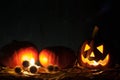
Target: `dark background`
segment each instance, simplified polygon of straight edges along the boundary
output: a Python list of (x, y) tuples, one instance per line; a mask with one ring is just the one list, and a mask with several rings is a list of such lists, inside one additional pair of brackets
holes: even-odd
[(120, 51), (119, 44), (120, 46), (119, 33), (119, 20), (117, 12), (119, 10), (117, 6), (113, 6), (114, 2), (111, 0), (91, 0), (41, 0), (7, 0), (3, 0), (0, 4), (1, 4), (0, 11), (0, 39), (0, 47), (1, 47), (9, 43), (13, 40), (23, 41), (23, 40), (32, 42), (33, 43), (41, 50), (41, 48), (48, 46), (52, 46), (61, 45), (69, 47), (77, 51), (80, 46), (86, 39), (91, 38), (92, 32), (95, 25), (99, 26), (99, 30), (101, 35), (99, 39), (103, 39), (108, 43), (111, 50), (111, 54), (116, 63), (120, 63), (119, 58), (120, 54), (119, 49)]

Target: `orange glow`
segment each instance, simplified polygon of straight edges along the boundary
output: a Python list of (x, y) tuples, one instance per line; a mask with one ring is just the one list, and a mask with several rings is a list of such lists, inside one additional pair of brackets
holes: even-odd
[[(99, 52), (101, 53), (100, 58), (98, 55), (100, 54), (97, 55), (96, 57), (96, 54), (94, 53), (95, 47), (93, 40), (92, 40), (88, 46), (88, 41), (85, 41), (81, 49), (80, 60), (82, 65), (86, 67), (93, 68), (98, 68), (102, 67), (100, 68), (108, 66), (108, 64), (110, 60), (110, 55), (107, 53), (105, 57), (104, 52), (104, 45), (103, 44), (96, 47)], [(100, 59), (101, 56), (102, 59)], [(98, 56), (98, 60), (97, 57)], [(102, 58), (103, 57), (105, 58)]]
[(42, 51), (39, 56), (39, 60), (42, 66), (43, 65), (45, 67), (47, 67), (49, 63), (47, 51)]
[(31, 58), (30, 61), (30, 65), (34, 65), (35, 63), (35, 62), (34, 58)]
[(86, 63), (91, 66), (99, 66), (97, 65), (106, 66), (108, 64), (110, 56), (109, 55), (108, 53), (107, 56), (103, 59), (105, 60), (100, 60), (97, 62), (94, 60), (90, 61), (88, 58), (84, 58), (84, 57), (85, 56), (81, 55), (81, 59), (84, 64), (86, 64)]
[(53, 52), (46, 50), (44, 50), (40, 52), (39, 57), (40, 64), (44, 67), (48, 67), (50, 65), (58, 65), (58, 63), (56, 62), (58, 62), (57, 58), (55, 62), (54, 59), (55, 61), (55, 54)]
[(18, 51), (17, 51), (16, 55), (17, 54), (16, 58), (17, 58), (18, 65), (22, 66), (22, 62), (26, 60), (30, 62), (30, 65), (34, 65), (36, 63), (34, 62), (38, 60), (38, 54), (37, 50), (32, 47), (27, 47), (29, 48), (23, 48)]
[(46, 56), (47, 55), (41, 54), (40, 59), (40, 63), (43, 63), (41, 64), (47, 66), (48, 62), (48, 60)]

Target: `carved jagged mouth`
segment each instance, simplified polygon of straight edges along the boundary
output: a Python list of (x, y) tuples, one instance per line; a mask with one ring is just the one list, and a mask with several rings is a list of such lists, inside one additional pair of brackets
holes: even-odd
[(81, 57), (82, 62), (86, 64), (86, 63), (90, 65), (96, 66), (101, 65), (102, 66), (106, 66), (108, 64), (110, 56), (108, 53), (107, 56), (102, 60), (97, 61), (93, 60), (89, 60), (88, 58), (85, 58), (82, 54)]

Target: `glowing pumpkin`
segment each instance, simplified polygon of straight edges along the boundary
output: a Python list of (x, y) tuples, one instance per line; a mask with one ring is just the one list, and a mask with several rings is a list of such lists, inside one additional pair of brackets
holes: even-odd
[(53, 47), (48, 47), (41, 50), (39, 54), (39, 60), (40, 64), (44, 67), (48, 67), (49, 65), (58, 66), (61, 68), (63, 68), (72, 67), (74, 64), (76, 58), (75, 57), (75, 52), (69, 48), (61, 46), (55, 46)]
[(110, 60), (110, 57), (109, 52), (104, 43), (97, 44), (99, 43), (96, 44), (94, 40), (90, 40), (92, 41), (85, 41), (82, 46), (79, 55), (80, 53), (79, 58), (80, 61), (79, 61), (81, 65), (89, 68), (102, 68), (107, 66)]
[(82, 46), (80, 52), (80, 61), (82, 65), (83, 66), (91, 68), (100, 67), (108, 66), (107, 65), (109, 62), (110, 56), (106, 49), (105, 48), (104, 44), (94, 45), (94, 41), (93, 39), (90, 43), (90, 45), (88, 41), (85, 41)]
[[(108, 65), (110, 61), (110, 55), (108, 45), (104, 43), (104, 41), (100, 38), (98, 38), (99, 36), (95, 37), (93, 39), (87, 40), (83, 43), (79, 52), (79, 61), (82, 66), (90, 68), (105, 68), (107, 65), (108, 67)], [(99, 28), (95, 27), (95, 29), (93, 33)], [(93, 35), (95, 35), (94, 33)]]
[(29, 61), (30, 65), (34, 65), (35, 63), (38, 59), (38, 53), (36, 49), (32, 47), (28, 47), (26, 48), (22, 48), (16, 52), (15, 51), (13, 58), (14, 56), (15, 61), (17, 61), (17, 64), (21, 66), (23, 65), (21, 64), (25, 61)]
[(0, 49), (0, 53), (2, 54), (1, 59), (1, 64), (5, 66), (13, 68), (14, 67), (18, 66), (22, 66), (23, 61), (26, 61), (24, 60), (32, 62), (34, 61), (32, 60), (37, 61), (38, 59), (38, 51), (35, 45), (27, 41), (15, 41), (11, 43), (4, 46)]

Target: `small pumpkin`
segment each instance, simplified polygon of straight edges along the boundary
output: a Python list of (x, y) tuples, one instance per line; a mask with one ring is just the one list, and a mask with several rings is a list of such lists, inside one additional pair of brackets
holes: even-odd
[(22, 72), (22, 68), (18, 66), (16, 66), (14, 70), (15, 72), (16, 73), (21, 74)]
[(44, 48), (40, 51), (39, 56), (39, 61), (42, 66), (47, 68), (49, 65), (57, 66), (61, 68), (64, 68), (73, 67), (74, 63), (76, 59), (75, 52), (71, 49), (67, 47), (61, 46), (52, 46)]
[(32, 43), (28, 41), (14, 41), (4, 46), (0, 49), (0, 54), (2, 54), (2, 56), (0, 56), (1, 58), (1, 62), (0, 63), (5, 66), (13, 68), (17, 66), (22, 66), (23, 61), (27, 60), (28, 61), (32, 60), (33, 58), (36, 62), (38, 59), (38, 50), (36, 46)]
[(30, 65), (29, 71), (32, 73), (37, 73), (38, 71), (37, 67), (33, 65), (31, 67)]

